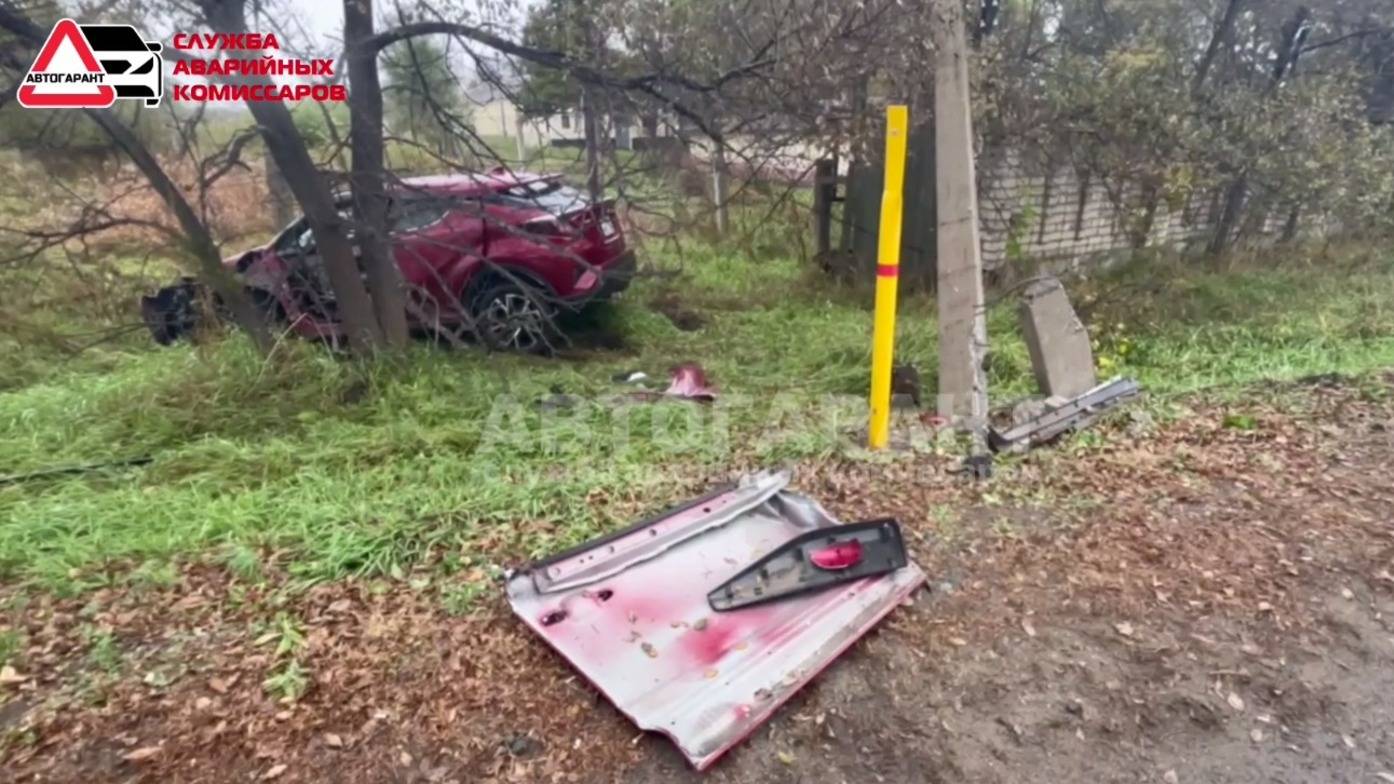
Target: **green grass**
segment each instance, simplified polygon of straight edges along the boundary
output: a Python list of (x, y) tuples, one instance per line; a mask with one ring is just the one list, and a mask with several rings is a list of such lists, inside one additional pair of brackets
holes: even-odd
[[(439, 569), (533, 556), (576, 543), (728, 475), (734, 465), (769, 465), (821, 455), (857, 454), (854, 433), (863, 423), (869, 349), (871, 291), (836, 288), (793, 259), (698, 245), (683, 255), (649, 254), (674, 274), (639, 284), (620, 301), (586, 319), (621, 336), (629, 347), (550, 360), (416, 347), (404, 358), (368, 366), (340, 360), (307, 343), (289, 340), (265, 361), (234, 336), (206, 346), (156, 349), (134, 338), (61, 359), (31, 351), (28, 370), (0, 393), (0, 475), (149, 455), (152, 464), (0, 485), (0, 579), (69, 594), (112, 583), (168, 591), (180, 578), (170, 564), (206, 554), (247, 584), (282, 577), (298, 582), (362, 575), (399, 576), (428, 563)], [(1199, 389), (1332, 371), (1356, 373), (1394, 365), (1394, 269), (1388, 258), (1352, 270), (1334, 263), (1220, 271), (1157, 262), (1073, 287), (1091, 313), (1100, 361), (1109, 373), (1131, 374), (1162, 399)], [(615, 372), (642, 369), (656, 377), (681, 360), (701, 362), (724, 394), (711, 409), (680, 402), (649, 404), (616, 401), (629, 390), (610, 381)], [(1033, 384), (1010, 296), (989, 312), (993, 349), (990, 378), (996, 403), (1027, 394)], [(897, 354), (919, 367), (927, 388), (933, 390), (936, 334), (932, 298), (916, 294), (901, 301)], [(685, 333), (650, 305), (661, 296), (702, 314), (706, 327)], [(563, 411), (542, 411), (535, 402), (558, 390), (588, 401)], [(475, 589), (445, 589), (441, 600), (451, 612), (469, 612)], [(282, 696), (295, 696), (299, 679), (289, 657), (285, 682), (267, 686)]]

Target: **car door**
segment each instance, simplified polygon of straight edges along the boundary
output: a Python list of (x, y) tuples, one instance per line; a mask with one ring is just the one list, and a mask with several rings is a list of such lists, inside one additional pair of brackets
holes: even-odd
[(399, 198), (394, 202), (390, 216), (394, 256), (408, 289), (422, 292), (445, 310), (453, 310), (464, 280), (482, 255), (484, 238), (482, 213), (479, 200), (470, 198), (423, 196)]

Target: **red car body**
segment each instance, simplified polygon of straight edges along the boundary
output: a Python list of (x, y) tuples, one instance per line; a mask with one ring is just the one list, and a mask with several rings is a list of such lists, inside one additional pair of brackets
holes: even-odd
[[(392, 252), (412, 302), (408, 314), (414, 326), (425, 329), (451, 328), (508, 311), (542, 303), (541, 310), (575, 307), (626, 288), (636, 264), (611, 203), (592, 204), (581, 193), (563, 183), (560, 176), (496, 170), (486, 174), (407, 178), (391, 188), (389, 215)], [(342, 336), (327, 282), (317, 261), (312, 233), (304, 217), (287, 227), (272, 242), (229, 261), (260, 304), (302, 336), (337, 341)], [(503, 343), (514, 331), (509, 322), (502, 325)], [(537, 350), (537, 345), (498, 345), (520, 350)]]

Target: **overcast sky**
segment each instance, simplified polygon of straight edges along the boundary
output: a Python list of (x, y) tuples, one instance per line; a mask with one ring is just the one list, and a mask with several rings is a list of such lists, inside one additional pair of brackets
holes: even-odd
[[(335, 49), (342, 38), (342, 26), (343, 22), (342, 3), (334, 0), (272, 0), (273, 3), (284, 4), (290, 12), (287, 16), (292, 19), (322, 46), (332, 45)], [(383, 20), (395, 18), (395, 7), (393, 3), (380, 0), (377, 4), (379, 18)], [(513, 0), (516, 17), (521, 18), (527, 9), (534, 5), (538, 0)], [(476, 2), (470, 0), (469, 5), (477, 8)], [(496, 7), (500, 4), (496, 0), (489, 5)], [(386, 26), (387, 22), (383, 21), (379, 26)]]

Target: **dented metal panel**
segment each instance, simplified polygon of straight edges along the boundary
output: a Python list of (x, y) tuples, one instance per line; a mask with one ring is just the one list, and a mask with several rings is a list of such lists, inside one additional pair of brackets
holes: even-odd
[(839, 523), (814, 501), (785, 490), (788, 474), (760, 474), (678, 509), (509, 576), (508, 595), (515, 612), (641, 728), (667, 734), (696, 768), (704, 769), (768, 718), (774, 710), (908, 596), (926, 578), (912, 562), (896, 571), (765, 604), (717, 613), (708, 606), (707, 593), (795, 536)]

